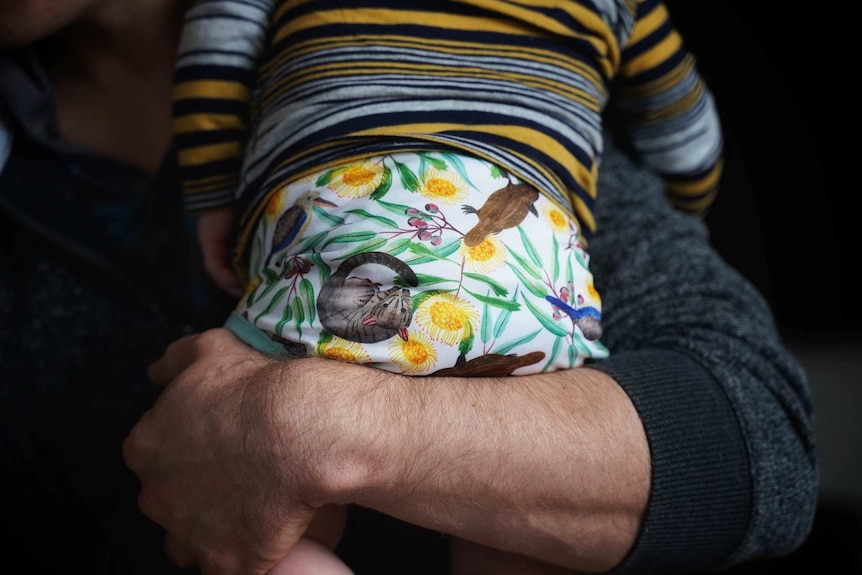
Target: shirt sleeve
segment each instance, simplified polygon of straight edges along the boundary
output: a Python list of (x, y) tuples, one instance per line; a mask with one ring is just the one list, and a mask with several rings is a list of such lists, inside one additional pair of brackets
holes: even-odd
[(713, 95), (697, 70), (695, 57), (687, 50), (683, 39), (675, 28), (665, 5), (661, 0), (645, 0), (638, 3), (636, 20), (627, 44), (622, 49), (620, 69), (615, 80), (612, 107), (620, 113), (631, 144), (641, 162), (664, 178), (671, 201), (676, 207), (703, 216), (713, 202), (719, 186), (723, 165), (723, 135)]
[(608, 358), (588, 365), (611, 375), (631, 398), (646, 432), (652, 464), (650, 497), (638, 539), (617, 573), (710, 572), (748, 560), (784, 556), (801, 546), (811, 529), (816, 505), (819, 459), (812, 426), (813, 407), (805, 372), (782, 342), (768, 305), (754, 286), (727, 264), (711, 246), (705, 224), (696, 217), (673, 208), (664, 195), (662, 181), (654, 174), (636, 166), (609, 142), (599, 177), (596, 233), (591, 244), (591, 266), (603, 304), (603, 343), (611, 350)]
[(268, 44), (268, 32), (276, 0), (205, 0), (197, 3), (187, 12), (176, 61), (174, 95), (174, 120), (175, 144), (185, 206), (192, 213), (233, 203), (238, 187), (244, 149), (247, 142), (252, 113), (249, 104), (257, 82), (257, 70)]

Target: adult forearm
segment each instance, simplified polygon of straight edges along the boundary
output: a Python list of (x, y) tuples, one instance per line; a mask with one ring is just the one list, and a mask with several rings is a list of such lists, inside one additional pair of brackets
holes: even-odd
[(409, 378), (325, 360), (302, 360), (286, 373), (288, 379), (307, 376), (327, 391), (328, 421), (338, 421), (345, 438), (324, 440), (322, 434), (314, 437), (328, 445), (320, 472), (331, 494), (338, 491), (337, 500), (372, 508), (405, 521), (494, 547), (586, 571), (608, 570), (622, 560), (638, 534), (649, 491), (649, 453), (641, 423), (629, 399), (609, 376), (587, 368), (519, 378)]

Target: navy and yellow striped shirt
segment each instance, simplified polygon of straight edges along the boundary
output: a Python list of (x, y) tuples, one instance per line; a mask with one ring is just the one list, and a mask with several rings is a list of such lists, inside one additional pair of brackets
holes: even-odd
[(580, 221), (586, 240), (594, 229), (592, 210), (602, 149), (602, 113), (612, 104), (623, 114), (633, 147), (644, 163), (666, 179), (671, 198), (680, 208), (701, 214), (712, 202), (721, 172), (723, 141), (714, 101), (661, 0), (200, 0), (188, 13), (176, 67), (175, 110), (176, 142), (187, 207), (193, 212), (237, 202), (242, 216), (239, 228), (247, 235), (268, 195), (281, 184), (339, 163), (384, 152), (453, 148), (491, 160), (541, 190)]

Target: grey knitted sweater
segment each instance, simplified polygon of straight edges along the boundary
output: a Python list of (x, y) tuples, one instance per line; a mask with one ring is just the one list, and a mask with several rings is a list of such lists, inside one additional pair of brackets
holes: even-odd
[(612, 352), (609, 358), (593, 365), (614, 377), (633, 400), (646, 431), (652, 457), (652, 490), (640, 538), (618, 571), (645, 573), (711, 570), (754, 558), (785, 555), (799, 547), (811, 529), (816, 503), (819, 462), (811, 424), (812, 404), (805, 372), (783, 345), (770, 310), (761, 294), (717, 254), (711, 246), (704, 223), (672, 209), (664, 198), (660, 180), (633, 165), (621, 152), (607, 149), (600, 171), (596, 236), (589, 246), (596, 285), (603, 298), (605, 332), (602, 339)]

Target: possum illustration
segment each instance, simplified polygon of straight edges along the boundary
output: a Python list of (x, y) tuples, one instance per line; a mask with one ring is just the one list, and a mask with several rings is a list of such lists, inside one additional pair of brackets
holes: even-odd
[(407, 341), (407, 328), (412, 320), (413, 310), (412, 299), (409, 289), (396, 286), (384, 291), (380, 291), (380, 285), (366, 278), (348, 276), (354, 269), (365, 264), (377, 264), (387, 267), (400, 276), (409, 286), (418, 286), (418, 280), (411, 267), (394, 256), (381, 252), (367, 252), (353, 255), (340, 264), (336, 272), (324, 281), (317, 300), (317, 307), (321, 323), (331, 333), (343, 339), (363, 343), (375, 343), (397, 335)]

